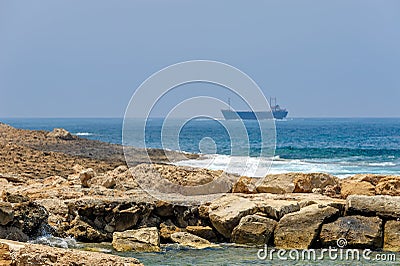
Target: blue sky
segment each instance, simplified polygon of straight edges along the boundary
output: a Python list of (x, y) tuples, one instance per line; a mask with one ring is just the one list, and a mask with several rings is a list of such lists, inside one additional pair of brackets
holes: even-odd
[[(230, 64), (242, 70), (255, 80), (267, 96), (277, 96), (280, 104), (288, 108), (292, 117), (400, 117), (400, 1), (394, 0), (284, 1), (200, 1), (176, 0), (110, 1), (94, 0), (88, 1), (66, 0), (18, 1), (0, 1), (0, 117), (122, 117), (133, 91), (151, 74), (171, 64), (187, 60), (200, 59), (216, 60)], [(191, 87), (192, 93), (196, 94), (196, 87)]]

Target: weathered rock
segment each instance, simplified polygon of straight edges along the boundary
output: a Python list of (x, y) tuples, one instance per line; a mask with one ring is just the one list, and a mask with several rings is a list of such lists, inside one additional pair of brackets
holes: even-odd
[(375, 195), (375, 186), (370, 183), (371, 182), (363, 181), (343, 180), (341, 183), (341, 197), (345, 199), (350, 195), (366, 195), (371, 196)]
[(323, 173), (296, 173), (293, 181), (295, 185), (294, 193), (295, 192), (300, 193), (311, 193), (313, 189), (324, 189), (328, 186), (338, 186), (339, 184), (339, 179), (336, 177), (329, 174)]
[(248, 194), (257, 193), (257, 189), (255, 185), (255, 183), (256, 183), (254, 179), (246, 176), (241, 176), (236, 182), (233, 186), (232, 191), (232, 193), (246, 193)]
[(218, 247), (219, 246), (211, 243), (207, 240), (192, 234), (185, 232), (176, 232), (178, 233), (173, 233), (171, 236), (171, 240), (176, 243), (181, 244), (179, 245), (186, 246), (191, 248), (202, 249), (207, 248)]
[(131, 229), (137, 224), (140, 214), (140, 209), (136, 206), (134, 206), (128, 209), (119, 211), (115, 215), (115, 230), (118, 231), (124, 231), (130, 229)]
[(388, 251), (399, 252), (400, 250), (400, 221), (394, 220), (390, 220), (385, 223), (384, 232), (384, 240), (383, 249)]
[(344, 239), (347, 241), (346, 248), (355, 248), (366, 249), (364, 248), (376, 249), (382, 247), (382, 220), (377, 217), (367, 217), (356, 215), (354, 216), (349, 216), (341, 217), (337, 220), (331, 223), (325, 224), (322, 227), (320, 235), (321, 244), (326, 247), (331, 246), (333, 247), (337, 245), (338, 239)]
[(387, 176), (389, 177), (381, 178), (375, 188), (375, 190), (377, 195), (384, 195), (399, 196), (400, 194), (400, 176)]
[(114, 188), (116, 185), (116, 181), (114, 177), (108, 176), (107, 178), (106, 176), (102, 183), (102, 187), (103, 186), (107, 188)]
[(10, 266), (12, 263), (12, 261), (9, 246), (6, 244), (0, 243), (0, 265), (5, 266)]
[(12, 221), (14, 217), (14, 211), (13, 211), (11, 203), (5, 202), (0, 202), (0, 226), (4, 226), (6, 225)]
[(167, 221), (166, 223), (161, 223), (160, 226), (160, 237), (164, 242), (168, 242), (171, 241), (171, 235), (174, 233), (183, 231), (182, 230), (182, 229), (174, 225), (171, 221)]
[(232, 233), (231, 241), (238, 244), (243, 244), (260, 245), (267, 244), (270, 239), (277, 224), (277, 222), (271, 219), (257, 215), (250, 215), (243, 217), (240, 221), (239, 225), (235, 227)]
[(323, 206), (314, 204), (303, 208), (297, 212), (285, 215), (279, 222), (274, 234), (274, 240), (275, 246), (279, 248), (290, 249), (294, 248), (297, 249), (306, 249), (311, 247), (317, 239), (319, 232), (323, 223), (333, 219), (338, 216), (340, 210), (329, 206)]
[[(129, 258), (95, 252), (82, 251), (74, 249), (66, 249), (46, 246), (44, 245), (22, 243), (10, 241), (0, 240), (0, 242), (9, 246), (10, 253), (12, 260), (12, 265), (22, 265), (26, 266), (41, 265), (57, 266), (64, 265), (85, 265), (108, 266), (108, 265), (125, 266), (142, 265), (136, 258)], [(1, 258), (0, 260), (0, 265), (8, 265), (6, 264), (1, 264)]]
[(232, 230), (239, 222), (241, 218), (247, 215), (255, 213), (257, 210), (256, 204), (247, 199), (243, 198), (233, 195), (228, 195), (220, 198), (212, 202), (210, 206), (209, 217), (214, 228), (221, 234), (226, 238), (230, 238)]
[(349, 181), (364, 182), (368, 182), (372, 184), (373, 186), (377, 185), (380, 179), (387, 177), (387, 175), (368, 174), (356, 174), (358, 175), (351, 176), (343, 180)]
[(96, 175), (95, 171), (91, 168), (89, 168), (81, 171), (79, 175), (80, 180), (83, 187), (90, 187), (90, 180), (96, 176)]
[(106, 241), (110, 239), (110, 237), (108, 237), (106, 233), (100, 232), (84, 221), (78, 216), (70, 223), (71, 228), (66, 233), (71, 236), (80, 241), (89, 242), (99, 242)]
[(47, 226), (47, 222), (49, 215), (46, 209), (41, 205), (35, 202), (24, 202), (22, 203), (14, 204), (13, 208), (14, 212), (14, 219), (11, 225), (20, 228), (24, 233), (30, 237), (34, 237), (38, 235), (43, 227)]
[(295, 186), (293, 182), (295, 178), (296, 174), (292, 173), (287, 173), (289, 174), (279, 174), (269, 175), (265, 176), (263, 180), (257, 183), (256, 188), (258, 192), (263, 193), (271, 193), (278, 194), (291, 193), (295, 190)]
[(135, 230), (130, 230), (123, 232), (115, 232), (113, 235), (113, 239), (112, 244), (115, 250), (122, 252), (128, 251), (147, 252), (160, 252), (160, 237), (157, 228), (153, 227), (151, 228), (143, 228)]
[(195, 235), (205, 239), (209, 241), (213, 242), (217, 241), (217, 237), (215, 233), (211, 227), (209, 226), (187, 226), (186, 229), (187, 232)]
[(20, 228), (13, 226), (4, 226), (6, 227), (0, 226), (0, 239), (5, 239), (17, 241), (22, 242), (26, 242), (30, 239), (29, 238)]
[(355, 195), (347, 197), (346, 210), (347, 215), (359, 214), (369, 216), (374, 216), (376, 215), (382, 218), (400, 218), (400, 197), (390, 196), (371, 196)]
[(54, 128), (53, 131), (48, 133), (47, 136), (48, 137), (58, 138), (64, 140), (73, 140), (74, 138), (71, 134), (71, 133), (66, 130), (62, 128)]

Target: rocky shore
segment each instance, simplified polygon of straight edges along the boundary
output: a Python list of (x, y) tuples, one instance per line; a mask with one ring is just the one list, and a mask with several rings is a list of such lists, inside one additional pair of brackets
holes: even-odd
[[(218, 244), (224, 242), (257, 246), (267, 243), (278, 248), (291, 249), (321, 248), (331, 246), (336, 247), (336, 241), (341, 238), (347, 239), (347, 248), (368, 248), (372, 250), (400, 251), (400, 176), (358, 175), (343, 179), (324, 173), (292, 173), (267, 176), (261, 180), (243, 176), (233, 182), (231, 191), (214, 200), (198, 205), (172, 203), (159, 200), (142, 191), (135, 180), (135, 173), (143, 173), (143, 169), (154, 169), (171, 182), (187, 186), (194, 186), (207, 183), (219, 176), (221, 172), (167, 165), (165, 152), (160, 150), (150, 150), (150, 158), (155, 165), (150, 165), (144, 150), (134, 148), (136, 166), (130, 169), (126, 166), (121, 146), (98, 142), (79, 138), (62, 129), (57, 129), (52, 132), (21, 130), (0, 123), (0, 240), (0, 265), (63, 265), (77, 261), (82, 265), (136, 265), (139, 261), (101, 253), (91, 256), (89, 252), (72, 249), (65, 250), (26, 242), (47, 234), (62, 238), (72, 237), (78, 241), (91, 243), (110, 242), (116, 251), (158, 252), (163, 243), (174, 243), (191, 248), (218, 248)], [(196, 156), (169, 152), (168, 158), (196, 158)]]

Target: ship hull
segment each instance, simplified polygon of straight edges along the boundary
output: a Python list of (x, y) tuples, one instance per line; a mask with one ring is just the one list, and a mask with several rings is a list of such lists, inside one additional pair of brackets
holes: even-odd
[(246, 120), (263, 120), (275, 118), (276, 119), (283, 119), (287, 117), (288, 111), (284, 110), (279, 110), (270, 112), (266, 111), (257, 112), (247, 111), (237, 111), (237, 112), (230, 110), (221, 110), (222, 113), (226, 121), (227, 120), (239, 120), (237, 119)]

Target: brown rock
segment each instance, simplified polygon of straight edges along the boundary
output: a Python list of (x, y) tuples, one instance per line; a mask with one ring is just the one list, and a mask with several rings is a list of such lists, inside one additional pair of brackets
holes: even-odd
[(207, 248), (218, 247), (218, 245), (210, 243), (208, 240), (202, 238), (192, 234), (185, 232), (176, 232), (178, 233), (173, 233), (171, 236), (171, 240), (176, 243), (181, 244), (179, 245), (190, 247), (190, 248), (201, 249)]
[(390, 220), (386, 222), (384, 229), (384, 240), (383, 249), (388, 251), (399, 252), (400, 250), (400, 221), (392, 220)]
[(6, 244), (0, 243), (0, 265), (4, 266), (8, 266), (12, 265), (12, 260), (11, 258), (9, 246)]
[(11, 203), (5, 202), (0, 202), (0, 226), (4, 226), (6, 225), (12, 221), (14, 217), (14, 211), (13, 211)]
[(103, 186), (107, 188), (111, 188), (110, 189), (115, 187), (116, 185), (116, 181), (114, 177), (108, 176), (109, 177), (105, 177), (102, 183), (102, 187)]
[(377, 217), (367, 217), (355, 215), (356, 216), (349, 216), (341, 217), (337, 220), (331, 223), (325, 224), (322, 227), (320, 235), (321, 244), (326, 247), (330, 246), (335, 247), (339, 239), (345, 239), (347, 243), (345, 247), (348, 248), (355, 248), (366, 249), (364, 248), (376, 249), (382, 247), (382, 220)]
[(212, 202), (210, 206), (209, 218), (210, 218), (212, 224), (217, 231), (225, 237), (229, 239), (231, 235), (232, 230), (239, 222), (241, 218), (247, 215), (255, 213), (257, 210), (256, 204), (247, 199), (236, 196), (231, 194), (222, 197)]
[(71, 133), (64, 129), (60, 128), (54, 128), (53, 131), (48, 133), (47, 136), (48, 137), (58, 138), (64, 140), (73, 140), (74, 138), (71, 134)]
[(265, 176), (263, 180), (259, 182), (257, 182), (256, 187), (257, 191), (261, 193), (271, 193), (278, 194), (291, 193), (295, 190), (295, 186), (293, 182), (296, 175), (297, 174), (291, 173), (287, 173), (289, 174), (279, 174), (269, 175)]
[(341, 197), (345, 199), (350, 195), (366, 195), (371, 196), (375, 195), (375, 187), (369, 182), (363, 181), (343, 180), (341, 183)]
[(367, 182), (371, 183), (373, 186), (377, 185), (380, 179), (387, 177), (387, 175), (368, 174), (359, 174), (352, 176), (345, 179), (344, 180), (348, 181)]
[(346, 211), (347, 215), (359, 214), (369, 216), (374, 215), (384, 218), (393, 219), (400, 218), (400, 197), (390, 196), (372, 196), (356, 195), (352, 195), (347, 198), (346, 202)]
[(378, 195), (384, 195), (399, 196), (400, 194), (400, 176), (387, 176), (389, 177), (381, 178), (375, 188), (377, 196)]
[(232, 193), (246, 193), (248, 194), (257, 193), (257, 190), (255, 184), (255, 180), (252, 178), (245, 176), (241, 176), (236, 182), (233, 186), (232, 191)]
[(313, 189), (322, 189), (322, 190), (328, 186), (338, 186), (339, 184), (339, 179), (329, 174), (323, 173), (296, 173), (294, 179), (293, 183), (294, 181), (295, 187), (294, 192), (301, 193), (311, 193)]
[(323, 223), (333, 219), (339, 214), (339, 210), (332, 207), (314, 204), (304, 208), (299, 211), (285, 215), (279, 222), (274, 234), (274, 242), (276, 247), (286, 249), (307, 249), (311, 247), (317, 239), (319, 231)]
[(277, 224), (277, 222), (271, 219), (267, 218), (257, 215), (250, 215), (243, 217), (240, 221), (239, 225), (235, 227), (232, 233), (231, 241), (238, 244), (243, 244), (260, 245), (267, 244), (270, 239)]
[(77, 217), (69, 224), (72, 228), (67, 231), (67, 235), (73, 236), (76, 239), (80, 241), (89, 242), (102, 242), (108, 240), (108, 237), (106, 233), (103, 233), (97, 230), (87, 223), (82, 220), (79, 216), (75, 216)]
[(140, 209), (135, 206), (128, 209), (120, 211), (115, 214), (115, 230), (118, 231), (124, 231), (130, 229), (132, 229), (137, 223), (139, 219), (140, 215)]
[(215, 233), (211, 227), (209, 226), (187, 226), (186, 229), (187, 232), (195, 235), (205, 239), (212, 242), (218, 241)]
[(130, 230), (123, 232), (115, 232), (113, 235), (113, 239), (112, 244), (115, 250), (122, 252), (130, 251), (145, 252), (160, 252), (160, 239), (158, 230), (154, 227), (150, 228), (143, 228), (135, 230)]
[(174, 233), (183, 231), (182, 230), (182, 229), (174, 225), (171, 221), (167, 221), (166, 223), (161, 223), (160, 226), (160, 235), (161, 239), (165, 242), (167, 242), (171, 241), (171, 235)]
[(83, 187), (90, 187), (90, 183), (89, 183), (91, 179), (95, 177), (96, 175), (95, 171), (92, 168), (88, 168), (81, 171), (79, 175), (80, 180)]
[(13, 226), (0, 226), (0, 239), (5, 239), (23, 242), (27, 242), (29, 239), (29, 238), (20, 228)]

